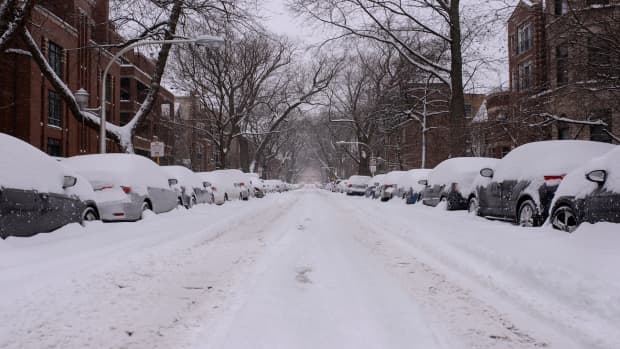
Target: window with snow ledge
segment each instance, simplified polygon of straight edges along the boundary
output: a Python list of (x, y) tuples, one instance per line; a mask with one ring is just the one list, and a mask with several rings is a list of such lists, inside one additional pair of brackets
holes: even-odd
[(58, 139), (50, 137), (48, 137), (46, 151), (48, 155), (53, 156), (59, 157), (62, 156), (61, 145), (61, 141)]
[(586, 3), (587, 6), (594, 6), (609, 5), (609, 0), (587, 0)]
[(49, 41), (48, 44), (48, 62), (49, 64), (57, 75), (62, 78), (62, 48), (58, 45), (53, 42)]
[(532, 66), (531, 61), (527, 61), (520, 64), (519, 65), (519, 89), (520, 91), (524, 91), (530, 88), (532, 83)]
[(528, 51), (532, 46), (532, 32), (530, 23), (525, 23), (519, 27), (518, 32), (518, 54)]
[(60, 95), (54, 91), (48, 89), (48, 118), (47, 122), (49, 126), (61, 127), (61, 102)]

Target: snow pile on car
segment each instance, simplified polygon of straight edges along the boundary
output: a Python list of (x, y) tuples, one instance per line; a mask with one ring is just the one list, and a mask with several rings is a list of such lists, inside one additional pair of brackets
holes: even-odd
[(371, 179), (369, 176), (367, 176), (353, 175), (355, 176), (351, 176), (348, 181), (348, 184), (355, 185), (368, 185), (368, 184)]
[(182, 166), (162, 166), (161, 169), (172, 179), (178, 179), (178, 186), (183, 186), (187, 189), (194, 188), (203, 188), (203, 182), (200, 177), (193, 172), (187, 168)]
[(458, 184), (457, 188), (463, 195), (467, 195), (472, 192), (474, 180), (479, 176), (480, 170), (484, 168), (492, 168), (497, 164), (499, 160), (494, 158), (478, 157), (458, 157), (448, 159), (442, 162), (433, 169), (428, 176), (428, 186), (441, 185), (450, 186), (453, 182)]
[(588, 141), (568, 140), (557, 140), (555, 141), (545, 141), (530, 143), (517, 147), (505, 156), (496, 166), (493, 179), (497, 182), (509, 179), (516, 180), (544, 181), (545, 175), (548, 178), (558, 177), (560, 178), (575, 168), (581, 166), (587, 161), (593, 158), (601, 155), (612, 149), (615, 146), (605, 143)]
[(579, 167), (567, 174), (556, 192), (556, 198), (563, 196), (574, 196), (581, 199), (598, 188), (598, 184), (590, 181), (586, 179), (586, 175), (593, 171), (604, 170), (607, 176), (603, 188), (611, 192), (620, 193), (620, 146), (614, 146), (612, 150), (601, 156), (593, 159), (584, 165)]
[(36, 190), (40, 192), (63, 193), (62, 187), (64, 175), (63, 169), (55, 160), (31, 145), (17, 138), (1, 133), (0, 134), (0, 187), (28, 190)]
[(130, 186), (132, 191), (142, 195), (147, 195), (147, 187), (169, 189), (168, 178), (164, 172), (151, 160), (142, 156), (131, 154), (111, 153), (109, 154), (96, 154), (76, 156), (63, 160), (64, 164), (87, 178), (96, 190), (101, 185)]
[(427, 180), (429, 175), (433, 171), (430, 169), (413, 169), (408, 171), (402, 178), (402, 183), (398, 183), (398, 185), (403, 187), (406, 189), (412, 188), (414, 191), (419, 192), (424, 189), (424, 185), (419, 184), (419, 180)]

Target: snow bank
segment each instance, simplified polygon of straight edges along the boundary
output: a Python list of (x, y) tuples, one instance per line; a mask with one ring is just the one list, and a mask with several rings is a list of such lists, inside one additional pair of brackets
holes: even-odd
[(508, 179), (513, 180), (543, 180), (545, 176), (562, 176), (593, 158), (600, 156), (614, 148), (616, 146), (610, 144), (598, 142), (571, 140), (558, 140), (554, 141), (546, 141), (529, 143), (516, 148), (509, 153), (500, 161), (496, 165), (493, 181), (500, 182)]
[(159, 166), (149, 159), (139, 155), (114, 153), (115, 154), (96, 154), (76, 156), (63, 160), (63, 164), (86, 177), (95, 189), (108, 185), (121, 186), (130, 186), (132, 190), (142, 195), (147, 195), (147, 187), (170, 189), (168, 182), (168, 176), (164, 173)]
[(598, 188), (598, 184), (590, 181), (586, 179), (586, 174), (596, 170), (604, 170), (607, 174), (607, 179), (604, 185), (604, 189), (611, 192), (620, 193), (620, 147), (616, 145), (613, 149), (604, 155), (592, 160), (572, 171), (564, 178), (556, 193), (556, 197), (565, 196), (574, 196), (581, 199)]
[(42, 192), (63, 193), (62, 187), (64, 176), (62, 167), (53, 159), (38, 149), (21, 140), (0, 132), (0, 187), (30, 190), (35, 190)]
[(476, 157), (459, 157), (448, 159), (442, 162), (433, 169), (428, 176), (428, 182), (429, 186), (438, 185), (450, 186), (453, 182), (458, 184), (457, 189), (464, 195), (471, 193), (475, 179), (479, 176), (480, 170), (488, 167), (493, 168), (499, 160), (494, 158)]

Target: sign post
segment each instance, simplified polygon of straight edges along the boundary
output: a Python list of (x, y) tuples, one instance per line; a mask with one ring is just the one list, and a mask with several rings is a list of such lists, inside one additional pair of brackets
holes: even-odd
[(369, 168), (372, 175), (373, 176), (375, 175), (377, 168), (376, 163), (376, 159), (375, 157), (371, 157), (369, 163)]
[(151, 153), (151, 157), (156, 159), (157, 164), (160, 165), (160, 157), (164, 157), (165, 155), (165, 144), (162, 142), (156, 141), (152, 141), (150, 147)]

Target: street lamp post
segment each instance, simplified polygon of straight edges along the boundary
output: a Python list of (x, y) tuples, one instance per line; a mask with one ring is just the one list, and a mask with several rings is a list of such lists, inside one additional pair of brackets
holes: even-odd
[(336, 144), (341, 145), (350, 144), (357, 145), (361, 145), (367, 148), (370, 152), (371, 156), (369, 160), (371, 174), (374, 176), (374, 174), (376, 171), (376, 162), (373, 166), (373, 162), (375, 161), (374, 151), (368, 144), (361, 142), (356, 142), (358, 141), (353, 142), (341, 141), (337, 141)]
[(105, 106), (107, 95), (106, 97), (107, 80), (108, 72), (114, 62), (121, 56), (132, 49), (139, 46), (166, 44), (197, 43), (195, 44), (210, 46), (216, 49), (224, 44), (224, 38), (208, 35), (205, 35), (190, 39), (157, 40), (152, 40), (138, 41), (120, 50), (110, 61), (105, 68), (102, 79), (101, 101), (100, 128), (100, 153), (106, 153), (106, 106)]

